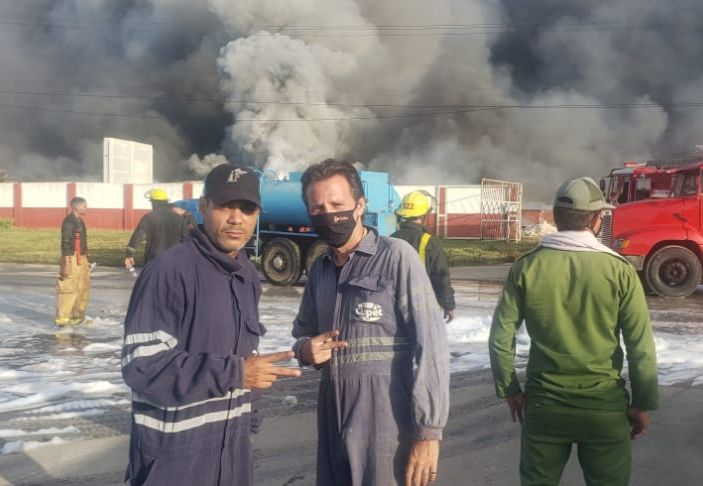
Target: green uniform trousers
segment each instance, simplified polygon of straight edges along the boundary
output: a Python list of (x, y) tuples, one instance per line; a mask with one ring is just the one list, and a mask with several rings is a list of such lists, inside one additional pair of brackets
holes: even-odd
[(583, 409), (541, 403), (537, 400), (535, 404), (529, 401), (522, 433), (520, 472), (522, 486), (558, 486), (564, 468), (571, 454), (572, 444), (576, 444), (578, 457), (587, 486), (625, 486), (629, 484), (631, 468), (631, 450), (630, 425), (624, 407), (621, 412)]

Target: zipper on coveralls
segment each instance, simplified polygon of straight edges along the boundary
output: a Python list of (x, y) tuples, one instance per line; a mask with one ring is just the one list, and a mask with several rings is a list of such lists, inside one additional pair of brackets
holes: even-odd
[[(340, 316), (342, 297), (341, 284), (346, 281), (351, 268), (352, 259), (354, 258), (355, 253), (352, 253), (347, 261), (342, 267), (337, 278), (336, 287), (336, 291), (333, 330), (340, 330), (340, 337), (342, 332)], [(337, 351), (333, 349), (331, 362), (332, 366), (332, 371), (335, 375), (334, 386), (338, 433), (342, 433), (342, 413), (340, 399), (340, 371), (337, 356)], [(334, 339), (339, 340), (339, 336)], [(336, 275), (336, 268), (334, 268), (335, 272)], [(334, 266), (337, 264), (333, 262)]]

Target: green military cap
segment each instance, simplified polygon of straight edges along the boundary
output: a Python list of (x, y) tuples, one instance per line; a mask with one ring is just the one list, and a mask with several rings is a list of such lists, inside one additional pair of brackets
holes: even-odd
[(597, 183), (592, 179), (588, 177), (581, 177), (566, 181), (557, 191), (554, 203), (554, 207), (558, 207), (584, 211), (597, 211), (605, 209), (612, 209), (615, 207), (607, 203)]

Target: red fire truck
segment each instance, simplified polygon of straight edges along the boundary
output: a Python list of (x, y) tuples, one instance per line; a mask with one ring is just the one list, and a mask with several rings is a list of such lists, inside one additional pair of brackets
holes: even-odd
[(625, 162), (624, 167), (613, 169), (608, 176), (601, 180), (601, 188), (609, 203), (617, 205), (640, 200), (654, 198), (663, 198), (668, 197), (671, 189), (671, 178), (670, 169), (685, 164), (678, 161), (650, 161), (645, 163), (633, 162)]
[(603, 236), (604, 241), (624, 256), (637, 268), (649, 290), (661, 296), (682, 297), (692, 294), (703, 280), (703, 159), (677, 168), (665, 169), (671, 182), (671, 188), (668, 197), (660, 199), (643, 199), (618, 205), (609, 218), (605, 218)]

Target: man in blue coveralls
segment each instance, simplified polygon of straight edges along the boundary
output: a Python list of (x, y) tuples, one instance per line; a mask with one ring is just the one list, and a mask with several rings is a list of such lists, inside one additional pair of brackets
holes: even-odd
[(123, 378), (132, 391), (132, 429), (127, 479), (131, 486), (176, 486), (253, 485), (253, 459), (250, 432), (252, 425), (252, 393), (270, 387), (279, 376), (300, 376), (299, 370), (277, 367), (272, 363), (294, 357), (292, 351), (257, 357), (256, 350), (264, 328), (259, 322), (258, 306), (261, 290), (257, 271), (242, 250), (252, 236), (260, 210), (259, 180), (253, 169), (224, 164), (213, 169), (207, 177), (200, 208), (205, 223), (193, 231), (189, 240), (162, 253), (146, 267), (135, 284), (126, 318), (122, 364)]
[(315, 230), (331, 247), (329, 253), (319, 258), (311, 269), (293, 332), (297, 340), (294, 350), (301, 363), (318, 367), (322, 372), (318, 404), (318, 486), (425, 486), (437, 478), (439, 446), (449, 409), (449, 381), (447, 340), (443, 317), (428, 276), (414, 249), (404, 240), (382, 237), (373, 229), (363, 225), (362, 219), (366, 206), (362, 183), (356, 169), (350, 163), (328, 160), (307, 169), (302, 178), (303, 196)]

